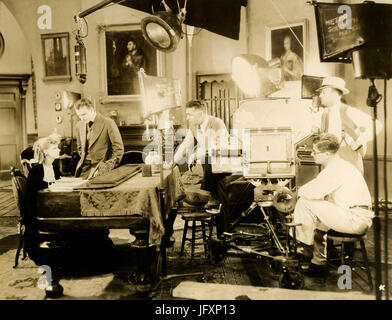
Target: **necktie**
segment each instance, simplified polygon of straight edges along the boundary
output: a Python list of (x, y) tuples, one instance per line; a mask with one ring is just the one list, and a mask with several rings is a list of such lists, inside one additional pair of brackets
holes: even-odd
[(93, 124), (93, 122), (91, 121), (89, 121), (87, 127), (87, 141), (91, 140), (90, 139), (91, 133), (91, 128)]

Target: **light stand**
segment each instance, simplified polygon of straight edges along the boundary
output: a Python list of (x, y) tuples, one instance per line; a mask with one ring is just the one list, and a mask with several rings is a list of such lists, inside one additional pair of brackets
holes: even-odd
[(387, 163), (387, 140), (388, 142), (387, 135), (387, 104), (386, 100), (387, 94), (387, 80), (385, 77), (384, 82), (384, 161), (383, 165), (384, 165), (383, 169), (384, 179), (384, 194), (385, 198), (384, 215), (385, 219), (384, 224), (384, 252), (385, 274), (385, 286), (386, 284), (385, 290), (386, 294), (385, 299), (389, 301), (389, 281), (388, 258), (388, 227), (389, 229), (388, 222), (388, 207), (389, 203), (388, 190), (388, 186)]
[(373, 220), (374, 232), (375, 254), (374, 252), (375, 262), (375, 294), (377, 300), (381, 300), (382, 294), (380, 289), (381, 283), (381, 245), (379, 211), (379, 192), (378, 165), (377, 137), (376, 127), (377, 115), (377, 105), (380, 101), (382, 97), (378, 92), (376, 88), (374, 83), (374, 79), (370, 79), (371, 85), (368, 92), (367, 105), (373, 109), (372, 115), (373, 129), (373, 164), (374, 186), (374, 209), (375, 215)]

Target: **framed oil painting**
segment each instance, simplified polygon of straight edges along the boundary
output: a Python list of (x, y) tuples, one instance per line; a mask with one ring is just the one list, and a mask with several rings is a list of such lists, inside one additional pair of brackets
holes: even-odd
[(61, 33), (41, 34), (41, 38), (43, 55), (44, 74), (43, 81), (71, 81), (70, 56), (69, 33), (65, 32), (66, 33)]
[(267, 26), (266, 29), (266, 60), (279, 59), (281, 64), (283, 80), (286, 81), (299, 81), (304, 73), (304, 67), (306, 59), (307, 31), (307, 20), (283, 25)]
[(156, 76), (163, 76), (163, 54), (152, 47), (146, 42), (142, 35), (140, 24), (129, 24), (125, 25), (101, 25), (98, 30), (99, 32), (101, 56), (101, 93), (100, 97), (101, 103), (109, 102), (137, 100), (141, 100), (140, 89), (140, 85), (138, 75), (138, 71), (143, 69), (147, 75)]

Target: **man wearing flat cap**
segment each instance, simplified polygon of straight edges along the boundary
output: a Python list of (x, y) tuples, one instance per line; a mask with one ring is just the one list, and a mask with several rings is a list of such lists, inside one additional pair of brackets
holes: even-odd
[[(331, 133), (337, 136), (340, 142), (340, 147), (338, 153), (341, 158), (351, 163), (363, 174), (364, 171), (362, 159), (366, 152), (367, 143), (372, 140), (372, 120), (370, 116), (356, 108), (349, 106), (342, 102), (342, 96), (348, 94), (349, 90), (345, 86), (345, 81), (338, 77), (327, 77), (323, 79), (321, 87), (318, 90), (322, 106), (325, 108), (322, 115), (321, 122), (321, 133)], [(382, 127), (380, 122), (377, 121), (376, 130), (378, 134)]]

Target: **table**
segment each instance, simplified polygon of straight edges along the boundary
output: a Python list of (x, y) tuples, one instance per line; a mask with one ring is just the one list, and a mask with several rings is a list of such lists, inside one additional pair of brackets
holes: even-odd
[[(167, 215), (176, 202), (185, 195), (179, 178), (180, 174), (178, 168), (163, 171), (163, 185), (160, 189), (160, 174), (155, 174), (151, 177), (144, 177), (139, 173), (114, 188), (96, 189), (89, 189), (77, 191), (64, 191), (54, 192), (47, 189), (37, 192), (37, 214), (38, 230), (45, 232), (57, 232), (69, 230), (105, 229), (116, 228), (129, 229), (131, 234), (137, 238), (134, 242), (135, 247), (147, 249), (154, 246), (159, 252), (161, 239), (165, 232), (164, 226)], [(142, 265), (137, 269), (144, 270), (150, 270), (146, 265), (147, 261), (141, 261)]]
[(64, 230), (70, 228), (131, 228), (131, 225), (135, 225), (132, 229), (137, 229), (149, 225), (149, 245), (159, 245), (161, 238), (164, 233), (164, 221), (171, 207), (173, 207), (176, 201), (185, 195), (179, 178), (180, 174), (177, 167), (173, 171), (165, 170), (163, 174), (164, 181), (162, 190), (160, 190), (160, 174), (155, 174), (151, 177), (144, 177), (139, 173), (128, 180), (113, 188), (76, 191), (64, 191), (54, 192), (47, 189), (39, 191), (37, 195), (37, 215), (39, 226), (47, 231), (54, 230)]

